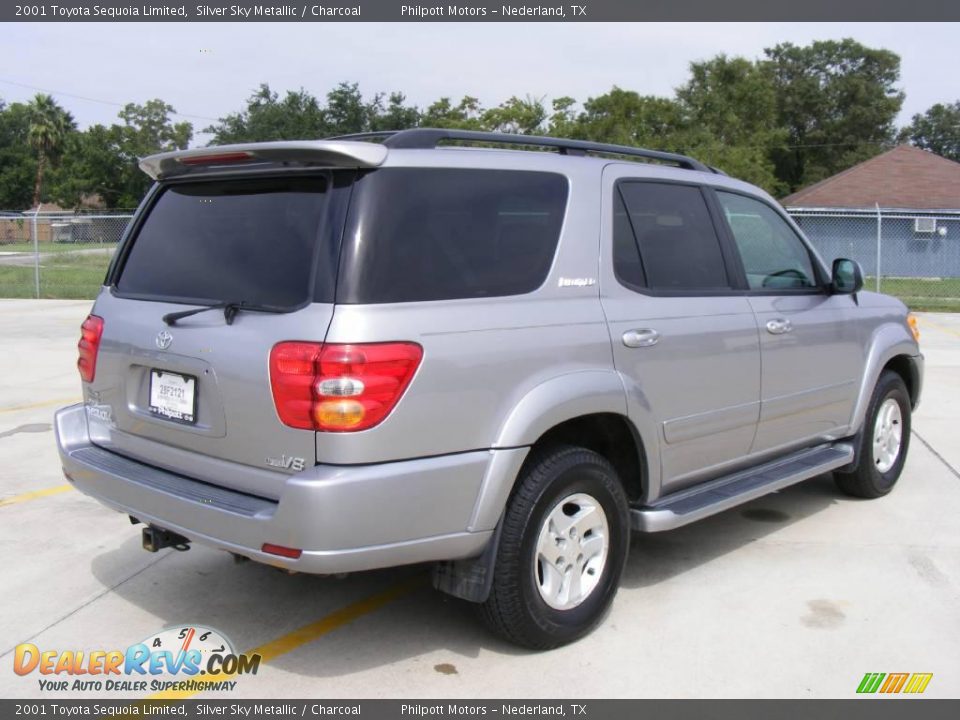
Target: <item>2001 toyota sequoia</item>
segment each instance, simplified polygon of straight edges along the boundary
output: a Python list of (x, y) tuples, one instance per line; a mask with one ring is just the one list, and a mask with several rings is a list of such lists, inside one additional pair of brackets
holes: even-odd
[[(766, 193), (684, 156), (569, 140), (422, 129), (319, 141), (261, 143), (190, 150), (147, 157), (140, 166), (156, 180), (122, 241), (78, 344), (85, 401), (57, 413), (56, 432), (65, 475), (78, 489), (145, 524), (144, 546), (150, 550), (196, 542), (297, 572), (336, 573), (433, 561), (435, 586), (478, 604), (490, 626), (513, 642), (542, 649), (570, 642), (595, 626), (614, 597), (626, 561), (630, 531), (666, 531), (831, 470), (842, 492), (869, 499), (887, 494), (902, 472), (923, 375), (915, 325), (900, 301), (864, 290), (860, 267), (841, 258), (828, 270), (788, 216)], [(555, 153), (502, 149), (525, 144)]]

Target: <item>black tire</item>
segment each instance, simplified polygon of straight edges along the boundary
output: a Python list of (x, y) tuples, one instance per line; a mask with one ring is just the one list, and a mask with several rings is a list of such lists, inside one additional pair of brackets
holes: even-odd
[[(859, 461), (855, 471), (845, 473), (839, 472), (834, 473), (836, 483), (845, 494), (855, 497), (869, 499), (879, 498), (888, 494), (896, 484), (903, 469), (909, 446), (911, 427), (911, 404), (908, 391), (900, 375), (888, 370), (882, 373), (875, 388), (868, 407), (857, 451)], [(878, 413), (883, 404), (891, 398), (898, 404), (900, 411), (901, 439), (899, 453), (891, 468), (882, 473), (877, 466), (874, 455), (874, 443), (875, 429)]]
[[(630, 527), (628, 501), (615, 468), (601, 455), (581, 447), (559, 446), (537, 454), (525, 464), (505, 512), (490, 596), (479, 608), (481, 616), (492, 630), (514, 644), (533, 649), (549, 649), (569, 643), (585, 635), (601, 620), (616, 594), (629, 549)], [(537, 585), (535, 565), (538, 539), (542, 525), (550, 512), (563, 500), (574, 493), (584, 493), (596, 500), (606, 516), (608, 535), (607, 555), (599, 580), (580, 605), (564, 610), (555, 609), (545, 602)]]

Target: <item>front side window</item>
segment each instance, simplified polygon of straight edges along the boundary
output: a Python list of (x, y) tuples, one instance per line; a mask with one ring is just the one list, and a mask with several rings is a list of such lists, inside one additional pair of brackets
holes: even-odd
[(719, 191), (717, 195), (726, 217), (742, 260), (749, 288), (760, 290), (800, 290), (816, 288), (818, 284), (809, 252), (800, 239), (781, 216), (764, 203), (742, 195)]
[[(621, 237), (615, 248), (615, 264), (622, 283), (631, 271), (634, 277), (640, 277), (640, 270), (630, 268), (634, 263), (627, 252), (630, 246), (621, 240), (627, 226), (622, 222), (627, 219), (634, 234), (647, 287), (654, 291), (687, 292), (724, 290), (730, 287), (719, 239), (700, 187), (652, 182), (623, 182), (618, 185), (626, 210), (626, 216), (620, 219), (617, 235)], [(618, 247), (621, 255), (616, 258)]]

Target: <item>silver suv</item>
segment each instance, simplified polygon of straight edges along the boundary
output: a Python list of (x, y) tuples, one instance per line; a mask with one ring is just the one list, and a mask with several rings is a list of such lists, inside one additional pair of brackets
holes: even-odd
[(56, 433), (65, 474), (77, 488), (145, 525), (142, 542), (149, 551), (196, 542), (292, 571), (331, 574), (431, 561), (436, 588), (479, 604), (483, 617), (498, 633), (523, 646), (546, 649), (580, 638), (600, 620), (613, 599), (626, 561), (631, 531), (660, 533), (832, 470), (842, 492), (871, 499), (889, 493), (902, 471), (923, 376), (915, 326), (901, 301), (865, 290), (858, 264), (839, 258), (828, 270), (787, 214), (764, 192), (682, 155), (560, 139), (421, 129), (318, 141), (276, 142), (196, 149), (147, 157), (140, 167), (156, 180), (122, 241), (78, 344), (85, 402), (57, 412)]

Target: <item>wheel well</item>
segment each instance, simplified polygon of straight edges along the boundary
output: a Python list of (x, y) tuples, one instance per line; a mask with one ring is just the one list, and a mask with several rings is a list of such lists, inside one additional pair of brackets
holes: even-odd
[(533, 450), (556, 445), (574, 445), (587, 448), (605, 457), (615, 467), (630, 501), (640, 501), (645, 481), (645, 468), (642, 442), (633, 426), (626, 417), (613, 413), (600, 413), (573, 418), (553, 427), (542, 435), (533, 446)]
[(917, 390), (918, 384), (917, 371), (911, 359), (905, 355), (898, 355), (887, 362), (883, 369), (895, 372), (900, 376), (907, 388), (910, 398), (912, 407), (917, 405)]

